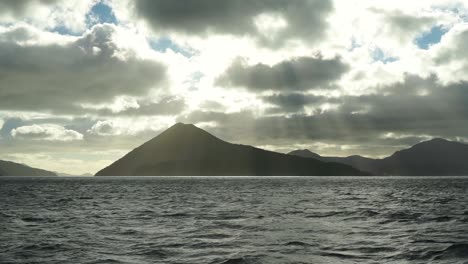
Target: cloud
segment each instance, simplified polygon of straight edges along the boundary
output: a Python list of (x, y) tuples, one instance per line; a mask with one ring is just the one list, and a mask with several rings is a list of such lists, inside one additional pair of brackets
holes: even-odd
[(106, 119), (97, 121), (91, 128), (86, 131), (90, 135), (107, 137), (112, 136), (132, 136), (136, 137), (148, 134), (154, 137), (156, 132), (159, 132), (165, 129), (174, 124), (174, 117), (156, 116), (133, 116), (129, 117), (125, 116), (118, 116), (120, 117), (110, 118)]
[[(326, 18), (333, 8), (331, 0), (297, 0), (293, 1), (273, 0), (259, 0), (247, 1), (237, 0), (229, 1), (207, 0), (190, 0), (181, 2), (169, 0), (138, 0), (133, 2), (136, 15), (148, 23), (155, 31), (162, 32), (174, 31), (190, 35), (225, 34), (241, 36), (248, 35), (253, 36), (268, 45), (282, 45), (287, 39), (303, 39), (313, 42), (319, 40), (323, 35), (327, 27)], [(270, 39), (260, 30), (264, 30), (261, 24), (262, 20), (266, 16), (270, 17), (266, 21), (274, 22), (278, 19), (284, 19), (286, 25), (276, 35), (274, 39)]]
[(433, 46), (430, 51), (431, 51), (434, 66), (434, 71), (438, 73), (444, 83), (456, 83), (462, 81), (468, 81), (468, 62), (466, 59), (468, 56), (468, 52), (464, 45), (468, 42), (468, 24), (462, 24), (454, 27), (446, 34), (442, 38), (441, 42), (437, 45)]
[(333, 102), (334, 103), (340, 102), (339, 100), (330, 98), (324, 96), (320, 96), (310, 95), (299, 93), (291, 93), (289, 94), (275, 94), (267, 96), (262, 97), (262, 100), (268, 103), (273, 105), (273, 108), (269, 110), (269, 113), (281, 113), (285, 114), (292, 113), (303, 113), (306, 106), (314, 108), (320, 108), (320, 105)]
[(435, 17), (427, 16), (417, 16), (404, 13), (400, 11), (395, 11), (386, 13), (386, 21), (388, 21), (394, 34), (399, 37), (406, 37), (407, 35), (412, 36), (425, 30), (431, 27), (437, 21)]
[(54, 4), (55, 3), (59, 2), (59, 0), (24, 0), (20, 1), (14, 0), (3, 0), (0, 4), (0, 13), (11, 13), (15, 15), (23, 15), (31, 6), (38, 5), (45, 5), (45, 6)]
[[(398, 147), (398, 144), (409, 144), (416, 143), (430, 135), (454, 139), (465, 136), (468, 129), (468, 104), (468, 82), (449, 85), (445, 86), (439, 83), (437, 76), (433, 75), (427, 78), (411, 75), (406, 75), (403, 81), (380, 87), (372, 94), (357, 96), (344, 95), (340, 97), (331, 97), (296, 94), (282, 94), (260, 97), (275, 106), (273, 115), (268, 114), (257, 114), (253, 111), (243, 111), (235, 113), (229, 113), (210, 111), (196, 111), (179, 118), (179, 121), (194, 123), (212, 123), (218, 125), (208, 129), (223, 138), (229, 140), (259, 145), (284, 144), (311, 142), (326, 142), (336, 144), (359, 145), (362, 152), (371, 155), (380, 155)], [(314, 111), (307, 113), (303, 111), (304, 107), (315, 107), (324, 104), (330, 104), (338, 106), (327, 111)], [(412, 135), (411, 137), (391, 138), (381, 136), (386, 135)], [(365, 146), (374, 144), (382, 146), (371, 150)]]
[[(273, 0), (187, 0), (183, 1), (163, 0), (6, 0), (0, 2), (0, 120), (4, 120), (0, 135), (0, 157), (17, 154), (28, 163), (36, 159), (35, 153), (44, 153), (44, 167), (53, 167), (55, 161), (76, 162), (74, 170), (88, 170), (82, 164), (103, 159), (94, 165), (97, 169), (158, 134), (178, 120), (199, 125), (226, 140), (287, 151), (296, 148), (316, 147), (329, 155), (363, 154), (379, 156), (430, 137), (462, 138), (468, 130), (467, 89), (468, 77), (466, 21), (468, 6), (460, 0), (403, 1)], [(52, 144), (44, 144), (44, 138), (57, 138), (58, 131), (74, 131), (82, 136), (82, 140), (56, 141)], [(117, 152), (103, 157), (97, 154), (110, 149)], [(43, 130), (29, 128), (26, 134), (19, 134), (24, 128), (38, 126)], [(431, 36), (437, 27), (443, 31)]]
[(220, 86), (237, 87), (245, 87), (252, 91), (260, 92), (270, 90), (279, 91), (283, 90), (288, 91), (305, 91), (316, 88), (327, 88), (333, 82), (339, 79), (349, 69), (348, 65), (344, 64), (340, 58), (327, 59), (310, 57), (300, 57), (284, 61), (274, 65), (270, 66), (261, 63), (251, 66), (247, 65), (244, 61), (240, 59), (236, 60), (218, 80), (216, 84)]
[(40, 124), (42, 125), (37, 125), (23, 126), (16, 128), (11, 131), (11, 136), (18, 139), (40, 140), (51, 141), (61, 141), (65, 142), (70, 141), (83, 140), (83, 135), (74, 130), (70, 130), (58, 125), (52, 124)]
[(101, 116), (166, 116), (177, 115), (185, 109), (186, 103), (184, 99), (171, 96), (167, 96), (157, 101), (139, 100), (132, 97), (127, 98), (123, 97), (117, 99), (113, 104), (107, 105), (86, 105), (85, 108), (91, 113)]
[(23, 45), (10, 41), (0, 41), (0, 105), (0, 109), (42, 111), (47, 110), (65, 112), (80, 110), (79, 105), (85, 103), (101, 103), (109, 101), (118, 96), (124, 95), (133, 96), (142, 96), (147, 94), (150, 89), (161, 87), (166, 80), (165, 67), (160, 63), (153, 60), (139, 58), (134, 51), (120, 47), (115, 41), (116, 26), (106, 24), (96, 26), (82, 36), (64, 45), (55, 44), (41, 45)]
[(94, 124), (90, 130), (88, 130), (88, 133), (102, 136), (115, 135), (121, 134), (115, 128), (116, 125), (111, 121), (99, 121), (95, 124)]
[(83, 31), (86, 27), (86, 15), (92, 7), (98, 0), (82, 0), (78, 1), (70, 0), (2, 0), (0, 3), (0, 22), (7, 23), (27, 22), (33, 24), (37, 27), (55, 30), (58, 28), (65, 28), (73, 32)]

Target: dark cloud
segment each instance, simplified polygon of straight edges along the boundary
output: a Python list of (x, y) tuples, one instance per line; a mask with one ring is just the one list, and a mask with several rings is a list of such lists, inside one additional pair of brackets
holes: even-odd
[[(343, 99), (343, 110), (349, 110), (354, 109), (358, 111), (368, 109), (370, 115), (376, 117), (384, 117), (388, 126), (398, 126), (405, 123), (408, 127), (417, 127), (426, 128), (432, 124), (437, 127), (438, 122), (444, 122), (459, 121), (468, 119), (468, 105), (465, 103), (468, 99), (468, 83), (462, 82), (445, 86), (440, 84), (436, 75), (425, 78), (412, 75), (407, 75), (404, 81), (399, 83), (393, 84), (386, 87), (378, 94), (356, 97), (347, 97)], [(456, 127), (449, 130), (457, 131)]]
[(387, 14), (387, 21), (389, 21), (393, 27), (395, 31), (417, 32), (422, 30), (426, 27), (434, 23), (436, 19), (432, 17), (417, 17), (412, 15), (408, 15), (400, 12), (395, 12)]
[(217, 85), (221, 86), (236, 87), (245, 87), (252, 91), (260, 92), (268, 90), (281, 91), (305, 91), (316, 88), (326, 88), (333, 82), (340, 79), (343, 74), (348, 71), (349, 66), (342, 62), (340, 58), (327, 59), (310, 57), (298, 57), (270, 66), (260, 63), (252, 66), (246, 65), (246, 63), (240, 59), (236, 60), (217, 81)]
[[(259, 146), (278, 146), (285, 151), (293, 150), (295, 144), (312, 145), (316, 143), (331, 145), (322, 147), (330, 153), (344, 155), (353, 154), (378, 155), (389, 154), (393, 151), (418, 142), (432, 136), (449, 138), (466, 137), (468, 130), (468, 83), (461, 83), (444, 86), (439, 84), (436, 75), (425, 78), (408, 75), (403, 81), (384, 87), (377, 94), (361, 96), (344, 96), (340, 98), (331, 98), (302, 94), (278, 94), (259, 97), (280, 109), (273, 115), (259, 115), (250, 111), (230, 113), (220, 111), (195, 111), (185, 116), (180, 116), (177, 121), (192, 123), (214, 122), (218, 126), (205, 128), (210, 132), (228, 141)], [(83, 141), (69, 141), (66, 146), (70, 150), (80, 150), (85, 142), (88, 150), (104, 150), (110, 145), (117, 149), (130, 149), (157, 135), (160, 131), (143, 131), (137, 135), (112, 135), (112, 123), (101, 122), (100, 126), (95, 126), (98, 119), (91, 120), (35, 120), (19, 123), (6, 119), (3, 131), (8, 135), (13, 128), (37, 124), (59, 124), (67, 130), (74, 130), (84, 135)], [(44, 148), (44, 144), (40, 142), (29, 144), (4, 139), (0, 144), (4, 153), (14, 150), (31, 151), (39, 151)], [(294, 104), (302, 106), (318, 105), (324, 103), (340, 104), (338, 109), (308, 115), (300, 111), (294, 114)], [(48, 150), (60, 151), (65, 142), (47, 148)], [(94, 126), (97, 134), (90, 134), (88, 130)], [(105, 139), (99, 133), (106, 134)]]
[[(254, 0), (250, 1), (238, 0), (223, 1), (215, 0), (187, 0), (183, 1), (163, 0), (135, 0), (136, 13), (150, 24), (156, 31), (174, 31), (197, 35), (207, 33), (242, 35), (253, 35), (259, 37), (261, 41), (275, 45), (280, 44), (290, 38), (298, 38), (313, 41), (321, 38), (327, 26), (326, 18), (332, 9), (332, 2), (328, 0), (296, 0), (292, 1), (276, 0)], [(279, 33), (274, 40), (262, 39), (254, 21), (255, 17), (262, 14), (280, 14), (287, 22), (289, 27)]]
[(22, 14), (27, 10), (30, 5), (35, 4), (48, 5), (53, 4), (59, 1), (60, 0), (4, 0), (0, 1), (0, 14), (9, 13), (9, 14), (18, 15)]
[[(298, 94), (263, 97), (263, 100), (284, 108), (283, 115), (256, 115), (248, 111), (237, 113), (227, 114), (220, 112), (195, 112), (180, 119), (184, 122), (215, 122), (219, 126), (208, 129), (224, 138), (238, 142), (244, 142), (256, 145), (282, 143), (286, 144), (306, 142), (333, 142), (337, 144), (359, 144), (363, 150), (368, 143), (383, 146), (379, 151), (384, 151), (390, 145), (396, 146), (409, 145), (433, 136), (450, 138), (465, 137), (468, 133), (468, 82), (442, 86), (435, 75), (425, 78), (411, 75), (407, 75), (402, 82), (382, 87), (378, 94), (359, 96), (346, 96), (330, 99)], [(319, 104), (327, 102), (340, 105), (337, 109), (323, 112), (314, 112), (313, 116), (301, 112), (302, 106)], [(298, 110), (297, 114), (289, 114), (294, 110)], [(277, 108), (277, 113), (281, 113), (281, 108)], [(384, 137), (388, 133), (394, 136)], [(380, 154), (376, 148), (374, 154)]]
[(0, 35), (0, 42), (12, 42), (14, 43), (27, 41), (33, 39), (38, 36), (29, 28), (24, 26), (20, 27), (19, 27), (8, 30), (10, 31), (3, 32)]
[(0, 104), (0, 108), (8, 110), (29, 110), (36, 111), (49, 110), (65, 112), (77, 109), (79, 104), (107, 102), (120, 95), (140, 96), (146, 94), (149, 89), (163, 85), (165, 80), (165, 67), (154, 61), (140, 59), (130, 51), (120, 49), (113, 41), (114, 27), (110, 25), (99, 25), (74, 42), (64, 45), (20, 45), (13, 41), (0, 41)]
[(376, 8), (371, 8), (370, 10), (377, 14), (381, 15), (384, 23), (381, 31), (392, 36), (392, 38), (397, 39), (402, 42), (412, 41), (415, 36), (420, 34), (424, 31), (428, 29), (432, 26), (437, 23), (437, 18), (429, 16), (419, 16), (412, 14), (407, 14), (401, 11), (397, 10), (392, 10), (392, 11)]
[(436, 55), (434, 62), (438, 65), (442, 65), (447, 64), (453, 62), (457, 62), (463, 65), (464, 69), (468, 69), (468, 64), (466, 60), (468, 56), (468, 49), (465, 48), (466, 43), (468, 43), (468, 27), (465, 26), (464, 28), (457, 28), (450, 32), (450, 37), (448, 42), (441, 47)]

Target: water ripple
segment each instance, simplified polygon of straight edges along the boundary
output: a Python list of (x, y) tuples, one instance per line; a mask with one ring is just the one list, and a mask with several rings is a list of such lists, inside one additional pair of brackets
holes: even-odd
[(447, 179), (437, 178), (315, 178), (249, 178), (245, 179), (227, 178), (85, 178), (0, 178), (0, 234), (0, 263), (204, 263), (208, 264), (237, 263), (467, 263), (468, 255), (468, 178)]

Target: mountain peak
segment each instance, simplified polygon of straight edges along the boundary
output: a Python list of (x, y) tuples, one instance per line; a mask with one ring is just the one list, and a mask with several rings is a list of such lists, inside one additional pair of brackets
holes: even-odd
[(430, 148), (436, 150), (437, 150), (442, 147), (442, 148), (447, 147), (449, 148), (455, 146), (462, 146), (463, 144), (459, 142), (454, 141), (450, 141), (442, 138), (434, 138), (432, 139), (427, 141), (421, 142), (415, 145), (408, 149), (425, 149)]
[(151, 140), (138, 147), (117, 161), (97, 173), (98, 176), (110, 175), (114, 176), (151, 175), (155, 176), (188, 175), (213, 176), (269, 175), (276, 176), (295, 175), (368, 175), (345, 164), (330, 164), (315, 160), (309, 160), (284, 154), (267, 151), (249, 146), (228, 143), (191, 124), (177, 123)]
[(202, 139), (209, 140), (217, 140), (222, 141), (216, 137), (204, 130), (192, 124), (177, 123), (169, 128), (159, 135), (152, 140), (177, 141), (181, 140), (187, 143), (190, 142), (195, 142)]
[(299, 149), (297, 150), (291, 151), (290, 154), (295, 153), (314, 153), (310, 151), (311, 150), (305, 149)]
[(197, 129), (201, 130), (201, 129), (192, 124), (187, 124), (179, 122), (179, 123), (174, 124), (174, 125), (167, 129), (167, 131), (172, 130), (184, 130), (193, 129)]
[(442, 143), (448, 143), (452, 142), (442, 138), (434, 138), (432, 139), (421, 143), (439, 143), (437, 144)]
[(318, 158), (322, 157), (318, 154), (311, 151), (307, 149), (303, 149), (299, 150), (291, 151), (291, 152), (287, 154), (292, 155), (304, 157), (311, 158)]
[(395, 152), (392, 156), (384, 159), (382, 169), (388, 174), (397, 175), (423, 175), (427, 176), (432, 175), (465, 175), (468, 170), (468, 163), (466, 163), (466, 158), (468, 155), (468, 145), (462, 143), (439, 138), (434, 139), (417, 144), (409, 148)]

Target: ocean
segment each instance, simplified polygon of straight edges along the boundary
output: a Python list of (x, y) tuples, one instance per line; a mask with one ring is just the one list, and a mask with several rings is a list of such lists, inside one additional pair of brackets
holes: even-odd
[(0, 263), (244, 263), (468, 263), (468, 177), (439, 178), (435, 177), (324, 177), (241, 178), (229, 177), (207, 178), (191, 177), (55, 178), (7, 178), (0, 178)]

